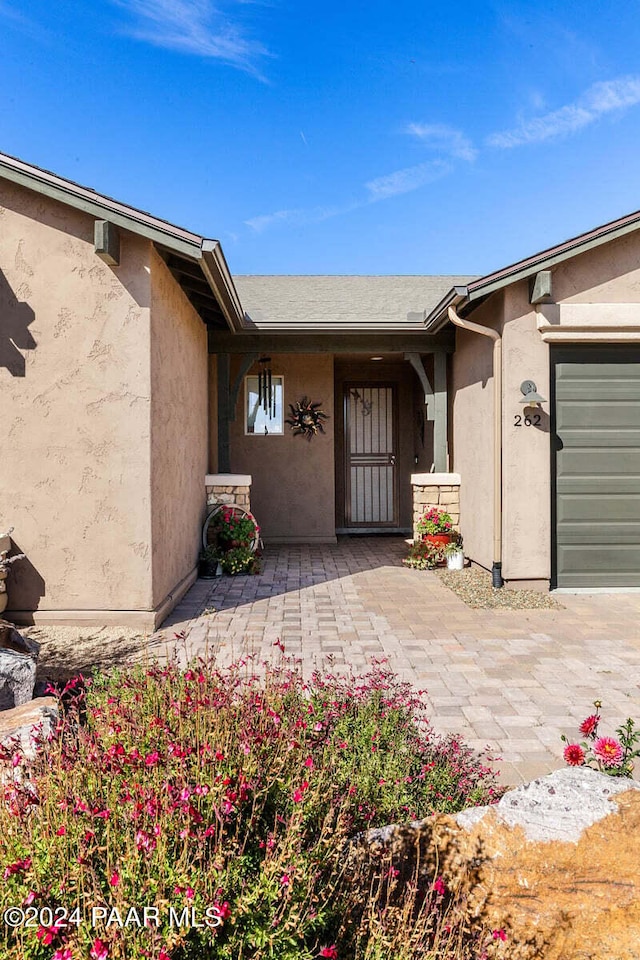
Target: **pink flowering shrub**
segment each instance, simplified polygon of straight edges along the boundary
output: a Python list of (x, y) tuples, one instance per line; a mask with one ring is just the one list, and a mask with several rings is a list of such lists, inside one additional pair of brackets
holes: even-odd
[(601, 700), (593, 702), (597, 712), (588, 716), (580, 725), (580, 733), (588, 739), (579, 743), (570, 743), (564, 734), (561, 738), (567, 745), (564, 750), (563, 755), (565, 762), (572, 766), (589, 766), (602, 772), (614, 776), (631, 777), (634, 769), (634, 759), (640, 755), (640, 749), (635, 749), (640, 739), (640, 731), (636, 730), (634, 721), (630, 718), (617, 730), (618, 738), (597, 735), (600, 719)]
[[(384, 915), (357, 927), (350, 922), (351, 889), (343, 877), (344, 850), (351, 836), (364, 828), (493, 801), (498, 796), (492, 771), (457, 738), (438, 739), (426, 721), (423, 698), (379, 663), (364, 677), (315, 676), (307, 683), (287, 664), (268, 666), (262, 678), (253, 674), (247, 661), (224, 670), (202, 659), (184, 671), (172, 663), (70, 681), (60, 697), (61, 717), (55, 737), (30, 763), (15, 749), (3, 749), (0, 760), (6, 771), (0, 806), (0, 912), (14, 906), (37, 917), (35, 925), (0, 928), (0, 958), (8, 960), (224, 960), (274, 958), (285, 960), (422, 957), (441, 930), (442, 881), (431, 886), (410, 953), (405, 950), (402, 929), (390, 935)], [(439, 957), (464, 955), (440, 952)]]

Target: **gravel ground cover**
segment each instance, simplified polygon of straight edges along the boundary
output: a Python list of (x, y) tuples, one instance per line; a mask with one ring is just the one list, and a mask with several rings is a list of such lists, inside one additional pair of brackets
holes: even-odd
[(483, 609), (506, 609), (510, 610), (533, 609), (562, 609), (562, 605), (557, 602), (550, 594), (531, 590), (514, 590), (505, 588), (497, 589), (492, 587), (491, 573), (477, 567), (468, 567), (461, 571), (451, 571), (445, 568), (434, 570), (440, 580), (467, 604), (472, 608)]
[(65, 681), (80, 672), (89, 675), (94, 667), (106, 669), (116, 666), (122, 666), (134, 659), (141, 659), (149, 640), (140, 631), (123, 627), (99, 628), (64, 626), (25, 627), (19, 631), (42, 645), (37, 670), (37, 684), (44, 685), (50, 681)]

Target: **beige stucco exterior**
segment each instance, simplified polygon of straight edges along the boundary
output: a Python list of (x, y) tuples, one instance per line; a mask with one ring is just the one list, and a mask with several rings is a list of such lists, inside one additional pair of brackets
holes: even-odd
[[(17, 620), (128, 623), (153, 630), (194, 580), (207, 497), (205, 475), (218, 472), (218, 359), (208, 356), (206, 318), (214, 338), (240, 332), (243, 313), (228, 273), (211, 274), (214, 244), (130, 209), (131, 217), (106, 206), (119, 221), (120, 262), (104, 262), (94, 247), (95, 207), (80, 187), (51, 200), (51, 176), (38, 172), (31, 190), (0, 177), (0, 458), (0, 529), (14, 526), (13, 544), (28, 557), (11, 571), (9, 615)], [(334, 542), (337, 528), (344, 530), (343, 391), (350, 382), (393, 383), (398, 404), (396, 441), (400, 528), (412, 525), (411, 473), (429, 471), (434, 455), (434, 423), (424, 420), (424, 391), (403, 350), (392, 348), (378, 367), (358, 342), (355, 353), (307, 352), (334, 349), (328, 339), (302, 348), (308, 325), (336, 336), (390, 325), (385, 337), (415, 332), (425, 311), (406, 311), (397, 301), (411, 279), (411, 303), (457, 278), (375, 278), (377, 314), (359, 316), (371, 278), (258, 278), (243, 279), (248, 297), (270, 296), (270, 313), (253, 312), (252, 338), (300, 337), (301, 353), (272, 351), (271, 371), (284, 377), (286, 407), (305, 396), (320, 402), (329, 417), (325, 432), (308, 442), (285, 426), (283, 435), (246, 436), (243, 388), (228, 430), (231, 471), (252, 477), (251, 504), (266, 542)], [(552, 483), (550, 353), (556, 343), (640, 342), (640, 229), (588, 248), (547, 258), (552, 282), (550, 302), (530, 305), (529, 278), (509, 282), (514, 266), (471, 284), (454, 302), (494, 290), (469, 316), (502, 336), (501, 456), (502, 571), (507, 583), (548, 585), (552, 572)], [(450, 361), (448, 469), (460, 475), (460, 525), (467, 555), (489, 569), (493, 560), (493, 365), (491, 340), (456, 327), (456, 350)], [(545, 399), (538, 425), (525, 426), (520, 384), (532, 379)], [(170, 260), (171, 273), (159, 251), (180, 250), (188, 259), (186, 275)], [(230, 384), (235, 384), (245, 360), (231, 348)], [(301, 296), (308, 298), (304, 333), (299, 326)], [(433, 382), (435, 370), (427, 359), (426, 373)]]
[(203, 480), (208, 464), (208, 364), (206, 327), (154, 248), (151, 255), (151, 465), (152, 579), (152, 605), (155, 609), (166, 603), (185, 577), (195, 579), (204, 509)]
[[(150, 243), (131, 235), (122, 237), (122, 260), (117, 272), (94, 256), (92, 217), (0, 180), (0, 307), (4, 321), (21, 335), (24, 375), (17, 357), (13, 369), (0, 366), (3, 413), (0, 423), (0, 446), (3, 466), (0, 476), (0, 525), (14, 525), (13, 541), (28, 557), (13, 571), (9, 606), (15, 617), (35, 609), (44, 612), (150, 609), (152, 605), (151, 562), (151, 514), (149, 472), (150, 428)], [(6, 361), (9, 347), (3, 333), (2, 354)]]
[(0, 387), (4, 404), (0, 427), (0, 527), (14, 525), (13, 544), (28, 556), (12, 571), (9, 613), (16, 620), (131, 623), (150, 629), (164, 616), (194, 572), (203, 502), (202, 479), (207, 467), (207, 365), (205, 329), (148, 240), (121, 230), (120, 266), (108, 266), (94, 253), (94, 217), (0, 179)]
[[(492, 342), (488, 338), (463, 330), (456, 330), (456, 350), (452, 359), (451, 390), (453, 395), (451, 424), (450, 467), (461, 476), (460, 497), (460, 528), (463, 536), (465, 553), (481, 565), (490, 568), (492, 560), (492, 523), (491, 492), (493, 488), (493, 394)], [(473, 313), (474, 321), (502, 331), (503, 298), (500, 293)]]
[[(344, 439), (342, 398), (345, 382), (392, 383), (396, 391), (397, 415), (395, 419), (397, 460), (399, 524), (409, 532), (412, 524), (412, 499), (411, 474), (417, 469), (429, 469), (433, 459), (432, 423), (423, 423), (424, 436), (420, 440), (416, 414), (424, 412), (424, 395), (409, 362), (398, 359), (384, 363), (372, 363), (367, 356), (343, 356), (330, 354), (274, 354), (271, 361), (273, 376), (284, 376), (285, 416), (289, 415), (289, 405), (305, 396), (322, 403), (322, 408), (329, 415), (324, 434), (319, 434), (310, 442), (303, 437), (294, 435), (286, 424), (283, 436), (249, 436), (245, 434), (244, 383), (240, 388), (234, 420), (230, 423), (230, 458), (233, 472), (250, 473), (253, 479), (251, 494), (252, 509), (260, 524), (265, 542), (335, 542), (337, 530), (345, 528), (345, 513), (339, 498), (344, 498)], [(231, 370), (231, 382), (235, 381), (241, 358), (235, 357)], [(211, 450), (215, 448), (214, 422), (212, 417)], [(257, 373), (257, 365), (248, 371), (248, 375)]]
[[(528, 280), (523, 280), (496, 293), (470, 315), (474, 321), (496, 328), (503, 337), (503, 379), (502, 426), (503, 576), (513, 584), (530, 581), (548, 585), (551, 574), (552, 537), (550, 403), (542, 405), (540, 426), (515, 426), (515, 417), (522, 414), (520, 383), (533, 379), (540, 394), (550, 401), (550, 348), (556, 343), (640, 341), (640, 234), (633, 233), (558, 264), (552, 271), (552, 304), (530, 305)], [(492, 562), (492, 519), (489, 493), (492, 488), (493, 415), (491, 343), (483, 337), (457, 329), (453, 369), (453, 467), (461, 476), (461, 527), (468, 556), (489, 569)]]
[[(325, 434), (319, 434), (310, 443), (303, 436), (295, 436), (286, 424), (282, 436), (245, 436), (244, 391), (240, 390), (234, 421), (230, 425), (230, 448), (231, 466), (234, 473), (243, 473), (252, 475), (251, 499), (252, 511), (260, 524), (265, 542), (335, 542), (335, 494), (334, 437), (335, 425), (333, 391), (333, 356), (329, 354), (274, 354), (271, 365), (273, 375), (284, 376), (285, 417), (289, 414), (288, 406), (305, 396), (322, 403), (322, 408), (329, 416)], [(240, 358), (236, 358), (230, 374), (233, 383)], [(257, 365), (248, 372), (257, 373)]]

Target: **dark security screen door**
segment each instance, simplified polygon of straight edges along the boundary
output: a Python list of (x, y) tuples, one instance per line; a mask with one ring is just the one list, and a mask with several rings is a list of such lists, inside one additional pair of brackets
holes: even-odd
[(344, 402), (345, 428), (345, 462), (346, 466), (345, 489), (346, 495), (345, 516), (348, 527), (397, 527), (398, 519), (396, 465), (395, 391), (393, 385), (351, 383), (345, 385)]
[(632, 344), (628, 347), (579, 347), (554, 350), (552, 354), (552, 380), (555, 391), (555, 564), (555, 582), (558, 587), (572, 588), (640, 586), (640, 350)]

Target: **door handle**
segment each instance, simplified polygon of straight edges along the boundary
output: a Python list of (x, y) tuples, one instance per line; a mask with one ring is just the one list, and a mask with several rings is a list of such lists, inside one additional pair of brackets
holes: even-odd
[(394, 455), (390, 455), (389, 457), (389, 461), (390, 465), (395, 465), (396, 461), (396, 456)]

